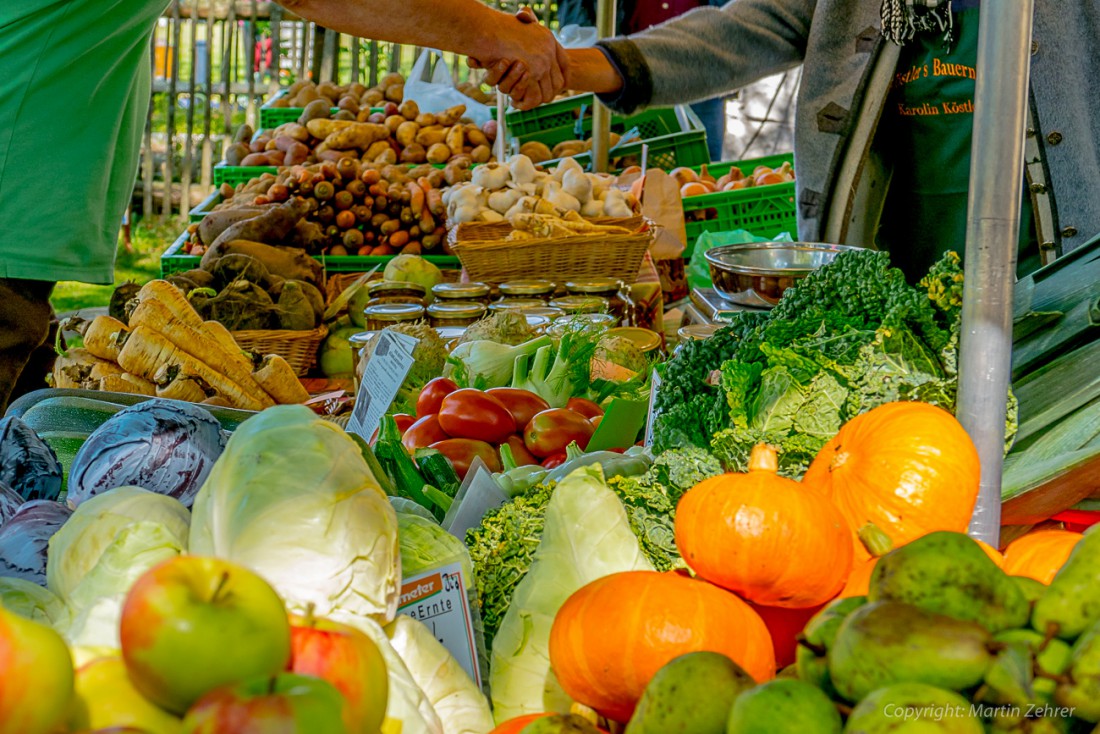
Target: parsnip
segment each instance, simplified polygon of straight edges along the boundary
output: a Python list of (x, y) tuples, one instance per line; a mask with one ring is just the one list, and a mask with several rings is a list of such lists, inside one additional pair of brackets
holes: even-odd
[(191, 402), (203, 402), (214, 392), (200, 378), (183, 374), (179, 366), (175, 365), (165, 365), (156, 374), (156, 393), (158, 397)]
[[(140, 305), (150, 301), (160, 303), (179, 321), (197, 328), (201, 326), (203, 320), (187, 300), (181, 291), (171, 284), (164, 280), (153, 280), (143, 286), (137, 297)], [(132, 314), (130, 326), (134, 325)]]
[(177, 365), (182, 372), (200, 377), (217, 392), (222, 394), (235, 408), (259, 411), (274, 404), (265, 393), (262, 401), (251, 395), (235, 382), (221, 373), (221, 365), (208, 366), (176, 346), (165, 336), (144, 326), (137, 326), (127, 336), (119, 357), (119, 363), (126, 371), (150, 380), (154, 379), (160, 368), (165, 365)]
[(118, 356), (118, 349), (113, 338), (114, 334), (127, 331), (127, 326), (118, 320), (106, 315), (99, 315), (86, 325), (83, 332), (84, 348), (95, 356), (105, 360), (116, 361)]
[(129, 374), (121, 373), (104, 377), (97, 383), (100, 391), (151, 396), (156, 396), (155, 386), (147, 380)]
[(298, 404), (306, 402), (310, 396), (296, 376), (293, 369), (285, 359), (279, 355), (272, 354), (264, 357), (259, 366), (253, 373), (254, 378), (267, 393), (279, 404)]
[(94, 381), (99, 381), (106, 377), (115, 375), (120, 376), (125, 373), (123, 369), (116, 363), (112, 361), (99, 361), (91, 367), (87, 378)]
[(237, 343), (228, 329), (218, 321), (205, 321), (202, 326), (203, 330), (224, 348), (230, 357), (234, 357), (244, 367), (251, 371), (254, 364), (251, 354), (244, 351)]
[(85, 382), (89, 380), (93, 369), (99, 368), (105, 375), (111, 363), (96, 357), (85, 349), (78, 348), (68, 350), (56, 358), (52, 373), (53, 387), (65, 389), (77, 389), (82, 388)]

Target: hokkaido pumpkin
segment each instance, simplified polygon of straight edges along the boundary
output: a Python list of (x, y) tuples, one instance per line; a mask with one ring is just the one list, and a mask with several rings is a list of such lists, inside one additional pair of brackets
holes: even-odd
[(1031, 532), (1015, 540), (1005, 548), (1003, 570), (1010, 575), (1028, 577), (1049, 585), (1083, 535), (1074, 532), (1063, 530), (1043, 530)]
[(878, 557), (873, 556), (866, 559), (861, 559), (854, 562), (852, 570), (842, 591), (838, 594), (838, 598), (847, 598), (865, 596), (869, 593), (869, 584), (874, 569), (878, 561)]
[(790, 609), (751, 604), (752, 608), (761, 618), (767, 627), (773, 643), (777, 669), (782, 669), (794, 663), (798, 644), (797, 639), (810, 619), (825, 606), (824, 604), (802, 609)]
[(821, 605), (836, 596), (848, 578), (853, 556), (852, 530), (830, 499), (795, 482), (777, 475), (776, 449), (762, 444), (752, 450), (747, 474), (723, 474), (703, 481), (685, 493), (676, 507), (675, 538), (683, 560), (698, 576), (734, 592), (753, 603), (788, 608), (805, 608)]
[[(951, 414), (940, 408), (920, 402), (896, 402), (882, 405), (847, 422), (815, 458), (801, 483), (828, 496), (855, 530), (871, 522), (885, 533), (896, 547), (934, 531), (966, 532), (979, 490), (979, 461), (977, 451), (968, 434)], [(855, 559), (862, 562), (871, 556), (857, 538), (854, 542)]]
[[(542, 718), (553, 716), (551, 713), (537, 713), (516, 717), (503, 722), (492, 730), (489, 734), (521, 734), (525, 728), (535, 721)], [(598, 731), (604, 732), (603, 728)]]
[(551, 628), (549, 651), (551, 666), (566, 695), (613, 721), (627, 722), (652, 676), (671, 659), (693, 651), (721, 652), (737, 663), (759, 683), (775, 676), (775, 659), (770, 635), (759, 615), (737, 596), (706, 582), (677, 572), (630, 571), (609, 575), (588, 584), (570, 596), (558, 612)]

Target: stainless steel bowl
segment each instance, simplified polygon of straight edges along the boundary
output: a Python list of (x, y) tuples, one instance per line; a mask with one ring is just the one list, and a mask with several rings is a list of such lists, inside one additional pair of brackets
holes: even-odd
[(771, 308), (778, 302), (785, 290), (818, 268), (830, 262), (841, 252), (860, 249), (852, 246), (794, 242), (763, 242), (721, 246), (710, 249), (705, 254), (714, 288), (723, 297), (735, 304), (760, 308)]

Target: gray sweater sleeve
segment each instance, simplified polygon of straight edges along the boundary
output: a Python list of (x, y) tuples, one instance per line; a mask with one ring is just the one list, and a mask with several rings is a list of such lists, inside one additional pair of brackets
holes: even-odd
[(801, 65), (817, 0), (732, 0), (722, 7), (702, 7), (639, 34), (600, 41), (598, 46), (625, 80), (624, 89), (617, 95), (601, 96), (604, 102), (619, 112), (630, 113), (641, 107), (674, 105), (705, 99), (738, 89), (767, 76)]

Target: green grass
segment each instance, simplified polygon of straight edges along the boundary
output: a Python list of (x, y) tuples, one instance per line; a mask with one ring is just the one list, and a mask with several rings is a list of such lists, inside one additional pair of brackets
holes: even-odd
[(180, 224), (165, 224), (155, 221), (146, 224), (139, 219), (132, 228), (132, 252), (127, 252), (120, 235), (115, 268), (115, 285), (100, 286), (74, 282), (60, 282), (55, 289), (51, 301), (55, 310), (58, 314), (83, 308), (106, 307), (116, 285), (132, 280), (138, 283), (144, 283), (160, 276), (160, 256), (175, 239), (181, 230)]

